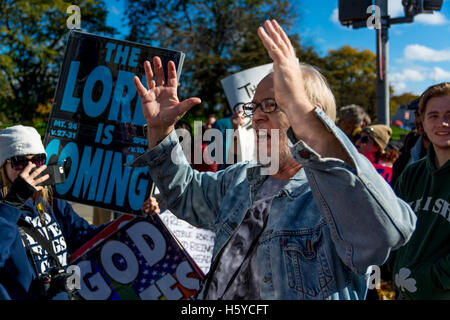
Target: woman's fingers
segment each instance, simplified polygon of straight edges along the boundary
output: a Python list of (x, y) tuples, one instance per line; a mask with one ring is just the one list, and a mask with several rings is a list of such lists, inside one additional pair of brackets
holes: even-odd
[(24, 168), (20, 174), (21, 177), (28, 182), (28, 180), (32, 180), (44, 169), (38, 168), (36, 170), (32, 171), (36, 166), (35, 164), (30, 161), (28, 161), (28, 163), (26, 167)]
[(31, 170), (35, 167), (35, 163), (34, 165), (31, 161), (28, 161), (27, 166), (22, 170), (21, 175), (23, 174), (28, 175), (30, 175)]
[(37, 179), (35, 179), (40, 173), (44, 171), (47, 167), (46, 165), (43, 165), (39, 167), (35, 170), (31, 172), (32, 169), (36, 167), (37, 166), (30, 161), (29, 160), (28, 164), (20, 174), (21, 178), (25, 180), (26, 182), (32, 186), (38, 191), (42, 190), (44, 188), (41, 186), (37, 186), (41, 183), (45, 181), (50, 178), (49, 174), (47, 174)]
[(35, 184), (34, 186), (36, 187), (36, 186), (50, 178), (49, 174), (47, 174), (43, 176), (36, 180), (34, 180)]
[[(32, 172), (28, 171), (29, 176), (33, 179), (37, 176), (48, 167), (45, 165), (43, 165), (37, 168)], [(37, 167), (33, 164), (32, 164), (32, 168)], [(31, 163), (30, 161), (29, 164)]]

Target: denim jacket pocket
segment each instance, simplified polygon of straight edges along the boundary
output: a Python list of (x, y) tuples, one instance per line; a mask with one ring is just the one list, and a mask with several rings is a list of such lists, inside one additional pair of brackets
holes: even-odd
[(286, 235), (281, 237), (281, 242), (286, 270), (289, 287), (296, 290), (300, 294), (301, 298), (310, 297), (314, 299), (322, 298), (326, 298), (328, 294), (327, 286), (333, 279), (323, 242), (321, 240), (322, 237), (321, 228), (316, 229), (300, 230), (296, 232), (289, 231), (292, 235)]

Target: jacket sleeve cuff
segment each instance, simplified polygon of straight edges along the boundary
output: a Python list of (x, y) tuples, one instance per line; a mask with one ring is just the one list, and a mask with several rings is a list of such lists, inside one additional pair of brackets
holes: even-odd
[(9, 191), (4, 200), (5, 202), (18, 208), (22, 208), (26, 201), (33, 195), (36, 190), (33, 186), (26, 182), (22, 177), (18, 176), (14, 181), (11, 186)]
[[(288, 129), (287, 134), (292, 156), (298, 162), (304, 166), (309, 166), (322, 165), (326, 163), (331, 164), (338, 164), (350, 170), (354, 173), (358, 170), (357, 163), (354, 155), (358, 153), (356, 149), (352, 151), (346, 146), (353, 143), (348, 138), (334, 123), (325, 113), (325, 112), (317, 106), (314, 111), (316, 116), (321, 120), (326, 129), (332, 133), (336, 138), (336, 142), (340, 144), (354, 164), (357, 169), (353, 168), (352, 166), (342, 160), (335, 158), (324, 158), (305, 142), (302, 140), (297, 140), (291, 127)], [(347, 139), (347, 145), (343, 140)]]

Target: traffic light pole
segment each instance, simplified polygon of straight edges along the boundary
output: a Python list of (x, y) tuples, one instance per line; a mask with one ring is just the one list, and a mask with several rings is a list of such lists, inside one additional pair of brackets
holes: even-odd
[(376, 29), (376, 40), (377, 62), (377, 82), (376, 93), (377, 115), (377, 123), (388, 125), (390, 124), (389, 102), (390, 98), (388, 72), (389, 43), (388, 40), (389, 20), (387, 4), (387, 0), (375, 0), (375, 4), (380, 8), (381, 24), (381, 28)]
[(339, 0), (339, 20), (343, 26), (351, 26), (355, 29), (367, 27), (372, 27), (376, 28), (377, 73), (376, 99), (377, 117), (377, 123), (389, 125), (390, 123), (389, 103), (390, 97), (388, 73), (388, 31), (391, 24), (410, 23), (414, 21), (414, 16), (421, 13), (432, 13), (441, 9), (444, 0), (403, 0), (402, 3), (405, 12), (405, 16), (391, 19), (388, 14), (388, 0), (374, 0), (375, 8), (375, 15), (373, 12), (374, 9), (372, 0)]

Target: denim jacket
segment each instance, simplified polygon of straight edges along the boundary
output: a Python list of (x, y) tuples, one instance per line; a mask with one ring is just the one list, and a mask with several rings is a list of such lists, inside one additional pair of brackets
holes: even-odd
[[(391, 188), (372, 166), (368, 159), (359, 153), (350, 141), (320, 109), (316, 108), (315, 112), (329, 131), (334, 134), (354, 163), (354, 167), (338, 159), (321, 157), (301, 140), (291, 146), (291, 154), (303, 166), (281, 190), (272, 202), (269, 216), (257, 248), (261, 299), (364, 299), (367, 291), (367, 270), (370, 265), (381, 265), (386, 261), (391, 251), (397, 249), (408, 241), (415, 227), (416, 218), (410, 207), (395, 195)], [(216, 173), (208, 172), (201, 173), (191, 169), (182, 152), (176, 133), (173, 132), (149, 152), (136, 159), (134, 165), (148, 164), (151, 177), (157, 186), (171, 211), (180, 218), (198, 227), (207, 228), (216, 232), (211, 273), (219, 254), (242, 221), (259, 188), (267, 177), (260, 174), (260, 166), (247, 163), (238, 163)], [(288, 133), (292, 142), (293, 135), (291, 128)]]

